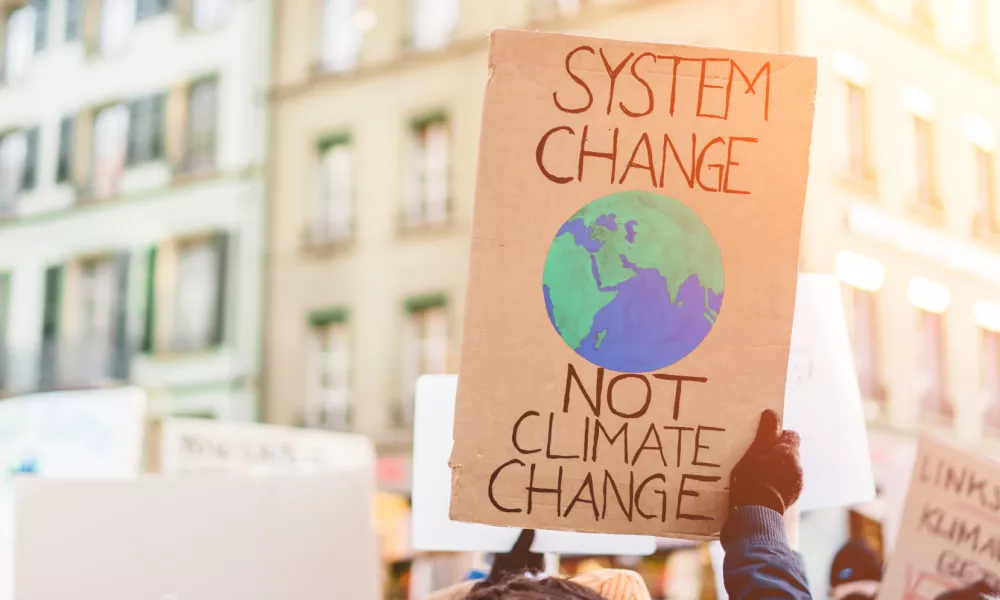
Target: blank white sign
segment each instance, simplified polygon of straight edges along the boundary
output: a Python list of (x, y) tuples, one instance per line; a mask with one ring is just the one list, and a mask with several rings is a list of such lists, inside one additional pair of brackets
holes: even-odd
[[(452, 449), (457, 375), (426, 375), (418, 379), (416, 392), (413, 451), (412, 509), (412, 544), (414, 548), (427, 551), (460, 552), (466, 551), (503, 552), (510, 550), (519, 535), (519, 529), (450, 521), (451, 470), (448, 464)], [(655, 538), (646, 536), (580, 533), (561, 531), (537, 530), (532, 547), (533, 552), (586, 555), (650, 555), (656, 550)]]
[(797, 431), (801, 437), (801, 459), (804, 475), (804, 490), (797, 504), (800, 511), (855, 505), (874, 500), (875, 490), (864, 412), (844, 315), (839, 281), (833, 275), (799, 274), (785, 397), (784, 428)]

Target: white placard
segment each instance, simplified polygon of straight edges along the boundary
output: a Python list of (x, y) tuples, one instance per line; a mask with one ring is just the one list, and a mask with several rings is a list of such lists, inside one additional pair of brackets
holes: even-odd
[[(466, 551), (501, 552), (510, 550), (519, 535), (518, 529), (457, 522), (448, 519), (451, 485), (451, 470), (448, 465), (453, 443), (452, 437), (457, 383), (457, 375), (426, 375), (418, 379), (416, 391), (413, 453), (412, 513), (412, 544), (414, 548), (427, 551), (462, 552)], [(532, 548), (533, 552), (586, 555), (650, 555), (656, 550), (654, 537), (538, 530)]]
[(374, 599), (381, 597), (373, 508), (374, 471), (358, 466), (305, 477), (295, 476), (150, 476), (127, 480), (57, 480), (25, 478), (16, 482), (17, 516), (17, 600), (137, 600), (205, 600), (216, 599), (267, 600), (288, 598), (297, 600)]
[(302, 474), (324, 472), (335, 468), (364, 465), (373, 470), (375, 461), (375, 453), (369, 438), (359, 435), (250, 423), (168, 418), (160, 422), (159, 429), (159, 457), (158, 472), (169, 473)]
[(796, 431), (801, 435), (801, 459), (804, 475), (804, 488), (797, 505), (801, 512), (864, 503), (875, 499), (875, 488), (863, 408), (843, 310), (840, 285), (834, 275), (799, 274), (785, 398), (784, 428)]
[(13, 598), (13, 490), (11, 484), (11, 474), (20, 471), (43, 477), (132, 477), (140, 472), (145, 426), (146, 395), (140, 388), (117, 388), (115, 389), (43, 393), (13, 397), (0, 402), (0, 600)]

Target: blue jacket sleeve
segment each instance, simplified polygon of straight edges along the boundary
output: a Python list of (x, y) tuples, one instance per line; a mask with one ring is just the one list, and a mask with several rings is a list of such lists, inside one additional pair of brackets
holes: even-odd
[(789, 547), (783, 519), (779, 513), (761, 506), (745, 506), (732, 511), (721, 533), (721, 543), (725, 552), (723, 575), (726, 589), (731, 600), (789, 599), (802, 600), (811, 598), (801, 557)]

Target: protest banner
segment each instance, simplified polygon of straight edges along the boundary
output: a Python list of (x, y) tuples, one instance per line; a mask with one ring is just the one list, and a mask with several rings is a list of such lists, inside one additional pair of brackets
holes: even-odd
[(454, 434), (451, 519), (495, 525), (697, 538), (717, 536), (725, 513), (729, 472), (751, 441), (763, 408), (782, 412), (816, 81), (816, 60), (801, 57), (615, 41), (516, 31), (494, 31), (491, 35)]
[(882, 600), (932, 600), (945, 591), (984, 579), (995, 589), (1000, 589), (1000, 463), (974, 455), (924, 434), (919, 438), (916, 458), (896, 545), (883, 579), (878, 598)]
[(834, 275), (816, 274), (799, 274), (785, 396), (783, 427), (798, 432), (801, 438), (800, 456), (804, 471), (804, 489), (795, 506), (802, 512), (869, 502), (875, 498), (875, 488), (862, 403), (843, 310), (840, 284)]
[[(450, 521), (448, 514), (451, 486), (451, 480), (448, 462), (453, 445), (452, 436), (457, 380), (455, 375), (425, 375), (418, 379), (416, 388), (413, 451), (414, 472), (412, 486), (412, 545), (419, 550), (441, 552), (505, 552), (511, 549), (519, 534), (519, 529)], [(656, 540), (648, 536), (579, 533), (561, 531), (537, 530), (531, 549), (539, 553), (555, 553), (569, 555), (649, 555), (656, 551)]]
[(142, 389), (133, 387), (41, 393), (11, 397), (0, 402), (0, 536), (0, 600), (8, 600), (13, 597), (14, 502), (12, 480), (23, 477), (133, 477), (140, 472), (145, 429), (146, 395)]
[(75, 598), (112, 600), (157, 599), (196, 600), (214, 598), (324, 600), (333, 598), (372, 599), (381, 597), (376, 542), (372, 515), (374, 476), (370, 469), (346, 466), (321, 475), (252, 477), (148, 476), (130, 480), (49, 480), (28, 478), (16, 481), (16, 599), (21, 600), (57, 600)]

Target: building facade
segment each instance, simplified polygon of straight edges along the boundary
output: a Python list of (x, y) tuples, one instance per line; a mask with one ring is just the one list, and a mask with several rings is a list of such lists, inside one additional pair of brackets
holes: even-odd
[(270, 188), (268, 290), (266, 318), (267, 418), (273, 421), (353, 430), (373, 436), (383, 452), (409, 451), (414, 380), (419, 374), (456, 372), (460, 339), (483, 91), (486, 81), (487, 33), (493, 27), (527, 28), (660, 42), (735, 46), (763, 51), (777, 49), (779, 25), (777, 2), (747, 2), (732, 0), (317, 0), (283, 4), (276, 9), (272, 153)]
[(253, 420), (257, 416), (264, 164), (270, 2), (257, 0), (7, 0), (3, 15), (0, 102), (0, 338), (3, 342), (0, 387), (5, 393), (111, 385), (129, 381), (148, 390), (152, 412)]
[(1000, 5), (974, 0), (951, 2), (882, 0), (866, 2), (804, 3), (797, 20), (797, 49), (822, 58), (807, 208), (802, 247), (804, 268), (837, 273), (845, 284), (845, 304), (851, 325), (860, 383), (874, 426), (903, 432), (923, 427), (972, 443), (995, 455), (1000, 448), (1000, 248), (1000, 217), (996, 181), (996, 138), (1000, 116)]
[(917, 431), (924, 430), (967, 444), (990, 456), (1000, 457), (1000, 253), (998, 220), (996, 132), (1000, 121), (1000, 5), (980, 0), (844, 0), (836, 2), (796, 2), (792, 36), (796, 52), (819, 57), (819, 78), (801, 256), (803, 271), (835, 272), (843, 283), (844, 304), (869, 425), (869, 440), (880, 499), (851, 513), (835, 510), (805, 516), (802, 539), (814, 595), (824, 595), (833, 552), (848, 535), (860, 535), (890, 553), (901, 515)]

